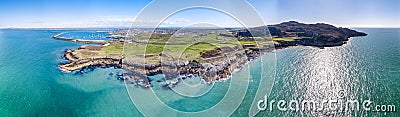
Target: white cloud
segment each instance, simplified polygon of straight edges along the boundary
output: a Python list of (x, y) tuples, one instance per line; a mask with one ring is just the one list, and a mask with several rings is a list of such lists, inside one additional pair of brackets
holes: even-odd
[(182, 18), (179, 18), (174, 21), (176, 22), (189, 22), (190, 20)]

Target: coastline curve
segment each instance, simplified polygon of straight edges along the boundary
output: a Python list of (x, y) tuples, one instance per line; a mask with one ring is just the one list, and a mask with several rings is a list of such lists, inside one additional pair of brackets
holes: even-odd
[[(243, 100), (250, 82), (250, 73), (246, 76), (239, 76), (231, 79), (231, 83), (227, 93), (219, 103), (209, 109), (197, 112), (184, 112), (173, 109), (162, 102), (155, 94), (152, 88), (145, 90), (132, 88), (126, 84), (126, 88), (132, 102), (141, 113), (146, 116), (168, 115), (169, 116), (193, 116), (216, 115), (229, 116), (237, 109)], [(245, 0), (241, 0), (235, 1), (241, 5), (239, 6), (232, 6), (228, 7), (224, 5), (224, 2), (232, 2), (230, 1), (217, 1), (205, 0), (199, 1), (181, 1), (187, 3), (171, 7), (162, 5), (167, 1), (154, 0), (143, 9), (135, 19), (130, 30), (139, 27), (143, 27), (143, 21), (154, 21), (147, 23), (146, 28), (155, 29), (169, 16), (182, 10), (193, 8), (203, 8), (215, 10), (226, 14), (232, 17), (247, 29), (258, 26), (265, 26), (264, 22), (255, 9)], [(268, 60), (272, 61), (272, 67), (266, 67), (270, 70), (266, 70), (266, 68), (262, 67), (259, 85), (256, 95), (253, 100), (253, 103), (268, 95), (272, 87), (275, 76), (275, 54), (271, 53)], [(272, 41), (272, 39), (267, 28), (264, 33), (265, 37), (255, 41), (259, 46), (259, 41)], [(254, 104), (250, 107), (248, 115), (253, 116), (257, 114), (260, 110), (253, 110), (258, 107)], [(154, 113), (154, 109), (167, 109), (166, 113)], [(152, 14), (154, 20), (147, 19), (146, 14)], [(243, 67), (249, 69), (242, 69), (243, 72), (250, 72), (249, 67)], [(158, 13), (154, 13), (154, 9), (162, 9)], [(259, 62), (267, 62), (261, 59), (264, 57), (259, 57)], [(233, 95), (232, 90), (240, 91), (234, 94)], [(126, 43), (124, 43), (124, 53), (125, 49)], [(266, 82), (268, 77), (270, 83)], [(145, 58), (145, 51), (144, 51), (143, 57)], [(152, 35), (148, 35), (149, 39)], [(146, 102), (153, 102), (150, 104)], [(125, 53), (124, 58), (127, 56)], [(267, 56), (263, 54), (262, 56)], [(143, 61), (145, 64), (145, 59)]]

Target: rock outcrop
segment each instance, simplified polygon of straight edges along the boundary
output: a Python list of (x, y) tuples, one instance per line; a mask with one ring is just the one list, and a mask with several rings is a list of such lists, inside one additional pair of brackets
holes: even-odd
[[(279, 47), (293, 46), (297, 45), (314, 46), (320, 47), (339, 46), (344, 44), (351, 37), (364, 36), (368, 35), (365, 33), (356, 31), (348, 28), (336, 27), (332, 25), (323, 23), (311, 24), (307, 24), (301, 23), (295, 21), (291, 21), (285, 22), (279, 24), (266, 26), (270, 34), (275, 38), (293, 38), (297, 40), (291, 42), (285, 41), (279, 41), (280, 44), (274, 46)], [(235, 37), (250, 37), (254, 35), (247, 30), (240, 30), (235, 33)], [(257, 27), (253, 29), (260, 28), (264, 28), (262, 27)]]
[(290, 21), (288, 22), (284, 22), (280, 24), (272, 25), (268, 26), (269, 31), (272, 36), (281, 37), (288, 37), (301, 38), (294, 43), (304, 45), (323, 47), (330, 46), (339, 46), (341, 45), (351, 37), (362, 36), (366, 36), (367, 34), (365, 33), (346, 28), (336, 27), (332, 25), (323, 23), (311, 24), (307, 24), (301, 23), (294, 21)]

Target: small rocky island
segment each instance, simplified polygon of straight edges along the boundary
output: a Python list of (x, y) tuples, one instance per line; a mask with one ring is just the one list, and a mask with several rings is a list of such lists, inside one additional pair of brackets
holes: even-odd
[[(256, 59), (264, 53), (271, 52), (276, 49), (297, 45), (312, 46), (323, 48), (324, 47), (339, 46), (345, 44), (351, 37), (362, 36), (366, 36), (367, 34), (346, 28), (340, 28), (327, 24), (322, 23), (312, 24), (305, 24), (293, 21), (289, 21), (274, 25), (264, 26), (247, 29), (182, 29), (166, 28), (153, 30), (149, 29), (135, 29), (131, 30), (123, 29), (109, 33), (114, 40), (77, 40), (60, 38), (56, 35), (54, 39), (76, 42), (99, 44), (99, 45), (82, 46), (76, 49), (66, 50), (64, 55), (65, 59), (69, 60), (69, 63), (61, 64), (59, 68), (67, 72), (76, 71), (80, 72), (85, 69), (95, 67), (112, 67), (121, 68), (129, 72), (120, 75), (120, 79), (132, 84), (138, 85), (144, 87), (150, 87), (151, 84), (147, 76), (161, 74), (165, 74), (165, 81), (168, 82), (167, 87), (172, 87), (181, 80), (191, 77), (202, 78), (206, 83), (210, 83), (224, 79), (229, 78), (232, 73), (240, 68), (249, 61)], [(258, 35), (269, 31), (270, 35)]]

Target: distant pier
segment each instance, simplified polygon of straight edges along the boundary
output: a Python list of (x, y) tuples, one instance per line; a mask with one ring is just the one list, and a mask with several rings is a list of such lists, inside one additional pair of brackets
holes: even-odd
[(57, 39), (55, 40), (60, 40), (74, 42), (79, 42), (89, 44), (89, 43), (94, 44), (105, 44), (109, 43), (105, 40), (91, 40), (79, 39), (75, 39), (71, 38), (59, 37), (64, 33), (59, 33), (55, 35), (51, 38)]

